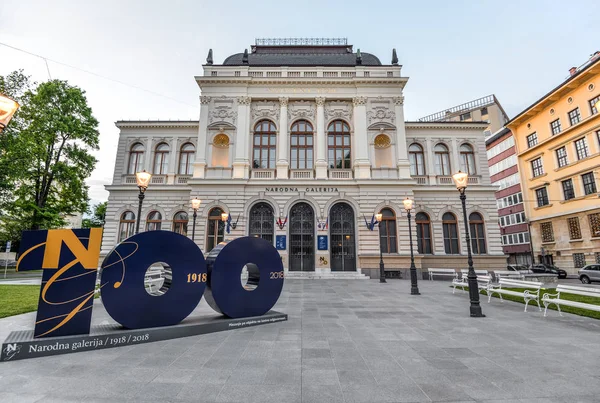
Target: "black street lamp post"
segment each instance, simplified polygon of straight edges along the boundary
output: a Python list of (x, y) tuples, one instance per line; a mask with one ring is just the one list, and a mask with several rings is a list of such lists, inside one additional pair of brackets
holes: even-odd
[(417, 279), (417, 272), (414, 260), (413, 244), (412, 235), (411, 212), (413, 205), (413, 201), (407, 197), (404, 201), (404, 206), (407, 213), (408, 224), (409, 232), (410, 252), (411, 260), (410, 270), (411, 282), (411, 295), (420, 295)]
[(136, 173), (136, 180), (139, 191), (138, 199), (139, 199), (137, 220), (136, 221), (136, 234), (140, 233), (139, 232), (142, 207), (143, 201), (145, 197), (145, 192), (148, 187), (152, 175), (144, 170)]
[(199, 208), (201, 204), (201, 200), (197, 199), (199, 198), (194, 198), (191, 202), (191, 203), (193, 210), (193, 216), (192, 235), (192, 241), (195, 241), (195, 229), (196, 225), (197, 211)]
[(380, 271), (380, 283), (386, 283), (384, 261), (383, 263), (382, 246), (383, 246), (381, 242), (381, 225), (383, 217), (382, 213), (379, 213), (375, 215), (375, 216), (378, 223), (378, 229), (380, 233), (379, 235), (380, 243), (380, 261), (379, 265)]
[(465, 192), (468, 184), (468, 174), (458, 171), (453, 177), (457, 188), (460, 193), (460, 198), (462, 205), (463, 217), (465, 229), (465, 235), (468, 258), (468, 282), (470, 301), (470, 317), (485, 317), (480, 306), (478, 283), (476, 274), (474, 270), (471, 249), (469, 230), (469, 226), (466, 211), (466, 196)]

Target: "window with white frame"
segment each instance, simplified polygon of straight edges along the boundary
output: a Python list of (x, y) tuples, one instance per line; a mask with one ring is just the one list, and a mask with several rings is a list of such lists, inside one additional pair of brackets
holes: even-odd
[(503, 235), (502, 238), (502, 245), (506, 246), (507, 245), (523, 244), (527, 244), (530, 242), (529, 233), (530, 232), (522, 232), (518, 233)]
[(521, 192), (514, 194), (497, 200), (498, 209), (504, 208), (507, 207), (518, 204), (523, 202), (523, 197)]
[(512, 136), (508, 138), (497, 144), (488, 150), (487, 151), (487, 156), (488, 160), (505, 151), (509, 149), (515, 145), (514, 138)]
[(500, 217), (500, 226), (503, 227), (519, 224), (527, 222), (526, 221), (525, 214), (524, 212), (520, 212), (518, 213), (512, 214)]
[(499, 187), (498, 191), (520, 183), (520, 180), (519, 173), (515, 173), (492, 183), (492, 185)]
[(517, 160), (516, 155), (512, 155), (507, 158), (506, 158), (491, 166), (490, 167), (490, 176), (494, 175), (511, 167), (517, 165)]

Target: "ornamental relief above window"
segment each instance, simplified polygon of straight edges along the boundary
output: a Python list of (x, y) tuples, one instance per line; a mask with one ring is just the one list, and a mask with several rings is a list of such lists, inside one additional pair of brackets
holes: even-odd
[(278, 102), (272, 101), (260, 101), (256, 102), (252, 102), (251, 107), (251, 116), (253, 121), (255, 121), (264, 118), (269, 118), (275, 121), (279, 121), (280, 110), (280, 106)]
[(237, 109), (233, 106), (234, 101), (230, 98), (222, 97), (220, 98), (215, 98), (213, 101), (213, 107), (209, 114), (209, 119), (208, 123), (212, 124), (216, 122), (224, 122), (229, 123), (235, 126), (237, 119)]
[(316, 107), (314, 103), (310, 101), (297, 101), (288, 103), (288, 120), (303, 119), (309, 119), (314, 121), (316, 112)]
[(351, 122), (352, 116), (353, 105), (349, 102), (341, 101), (333, 101), (325, 104), (325, 116), (327, 120), (338, 119), (342, 118), (347, 120)]

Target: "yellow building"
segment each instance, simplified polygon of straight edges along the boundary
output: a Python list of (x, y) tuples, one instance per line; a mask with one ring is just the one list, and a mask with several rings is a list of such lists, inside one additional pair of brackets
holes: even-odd
[(569, 70), (570, 76), (564, 81), (508, 122), (507, 126), (514, 133), (525, 208), (530, 223), (533, 248), (537, 262), (546, 261), (566, 270), (570, 274), (576, 274), (579, 267), (592, 263), (600, 263), (600, 204), (598, 182), (600, 175), (600, 92), (600, 53), (596, 52), (583, 66)]

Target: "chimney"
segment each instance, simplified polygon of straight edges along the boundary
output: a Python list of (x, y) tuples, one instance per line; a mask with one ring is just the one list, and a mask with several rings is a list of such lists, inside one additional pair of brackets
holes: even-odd
[(577, 72), (577, 68), (575, 67), (571, 67), (569, 70), (570, 75), (572, 76)]

